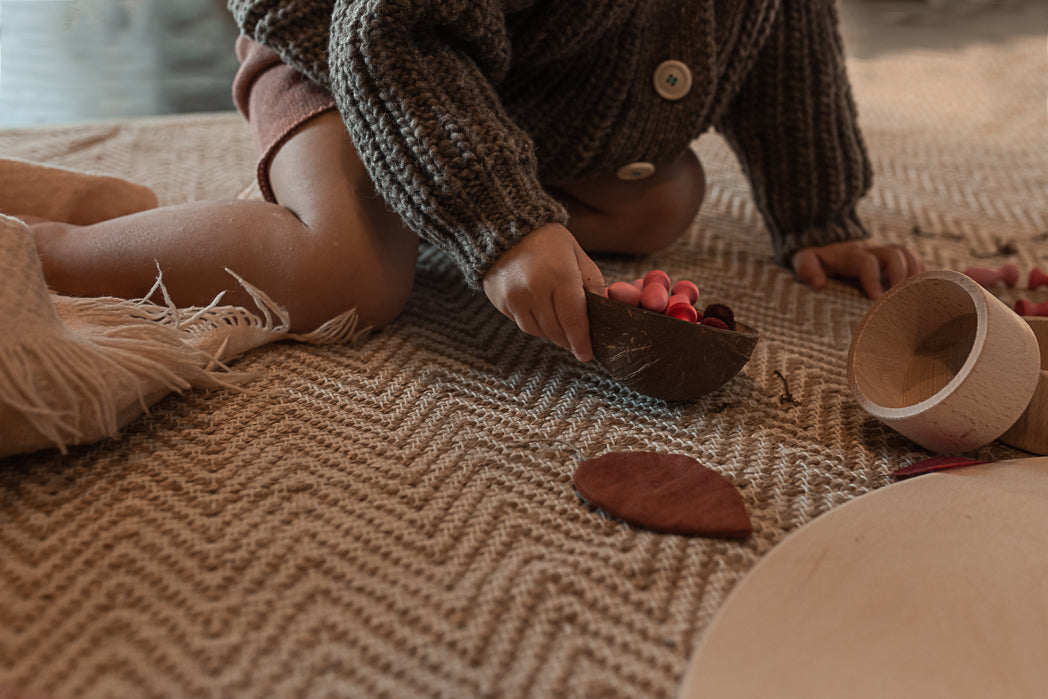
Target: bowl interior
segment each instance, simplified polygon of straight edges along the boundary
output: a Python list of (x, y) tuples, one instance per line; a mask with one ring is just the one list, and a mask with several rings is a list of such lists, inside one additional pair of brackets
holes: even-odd
[(587, 292), (590, 332), (595, 357), (612, 378), (642, 394), (666, 400), (692, 400), (714, 391), (736, 375), (748, 361), (759, 336), (755, 329), (736, 321), (736, 331), (723, 330), (685, 321), (608, 299), (598, 294)]
[(851, 360), (856, 388), (867, 399), (884, 408), (903, 408), (914, 405), (935, 396), (966, 369), (979, 337), (979, 311), (970, 290), (948, 279), (931, 278), (900, 287), (870, 311), (857, 334)]

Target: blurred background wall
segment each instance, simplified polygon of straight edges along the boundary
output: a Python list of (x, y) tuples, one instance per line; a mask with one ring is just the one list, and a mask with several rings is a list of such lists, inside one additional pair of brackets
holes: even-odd
[[(237, 66), (232, 47), (237, 31), (223, 0), (0, 0), (0, 127), (59, 123), (103, 118), (231, 109), (230, 84)], [(858, 56), (881, 52), (948, 48), (972, 41), (992, 41), (1018, 32), (1048, 35), (1048, 0), (839, 0), (844, 20), (844, 38), (849, 51)]]
[(231, 109), (230, 83), (237, 64), (232, 50), (237, 31), (223, 0), (0, 0), (0, 126), (48, 124), (113, 117)]

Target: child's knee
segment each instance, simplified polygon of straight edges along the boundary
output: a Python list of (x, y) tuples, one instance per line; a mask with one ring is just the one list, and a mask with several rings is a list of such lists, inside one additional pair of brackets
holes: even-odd
[(673, 244), (690, 229), (697, 216), (705, 197), (706, 187), (705, 173), (700, 162), (690, 148), (673, 166), (672, 178), (662, 187), (651, 193), (644, 206), (635, 211), (631, 223), (635, 233), (631, 237), (633, 249), (628, 251), (637, 254), (649, 254), (665, 249)]
[[(335, 242), (312, 245), (310, 255), (301, 261), (295, 276), (302, 280), (306, 292), (304, 301), (292, 321), (296, 327), (303, 326), (312, 328), (350, 309), (355, 309), (362, 327), (379, 328), (392, 322), (406, 306), (413, 284), (417, 255), (418, 241), (414, 234), (404, 236), (405, 230), (391, 233), (394, 240), (375, 245), (359, 231), (348, 231)], [(352, 243), (346, 244), (347, 237)]]

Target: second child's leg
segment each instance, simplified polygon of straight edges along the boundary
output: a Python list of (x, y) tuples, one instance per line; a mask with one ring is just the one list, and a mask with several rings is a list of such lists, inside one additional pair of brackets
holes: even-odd
[(224, 268), (230, 269), (271, 296), (289, 311), (293, 331), (308, 331), (341, 312), (356, 307), (362, 324), (380, 326), (395, 318), (407, 300), (414, 275), (418, 241), (376, 195), (337, 112), (328, 112), (309, 121), (279, 149), (270, 166), (270, 182), (278, 203), (238, 200), (208, 201), (158, 208), (85, 226), (54, 222), (36, 223), (33, 228), (49, 286), (66, 295), (141, 297), (155, 282), (158, 265), (174, 302), (181, 306), (204, 305), (226, 289), (225, 302), (251, 306), (251, 300)]

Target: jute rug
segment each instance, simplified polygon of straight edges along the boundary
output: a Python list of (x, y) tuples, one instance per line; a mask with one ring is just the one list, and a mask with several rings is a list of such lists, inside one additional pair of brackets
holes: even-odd
[[(930, 455), (861, 412), (845, 385), (850, 333), (871, 303), (844, 283), (813, 293), (771, 262), (771, 248), (738, 167), (714, 135), (697, 144), (711, 180), (710, 196), (691, 234), (671, 250), (648, 259), (600, 259), (607, 280), (631, 279), (654, 266), (698, 282), (707, 301), (723, 300), (762, 335), (750, 364), (722, 390), (695, 403), (671, 405), (637, 395), (543, 341), (524, 336), (480, 296), (462, 289), (457, 271), (427, 251), (408, 310), (390, 328), (357, 346), (313, 347), (290, 343), (268, 346), (240, 359), (235, 368), (258, 374), (246, 390), (169, 395), (115, 441), (0, 461), (0, 694), (53, 697), (669, 697), (675, 693), (691, 652), (718, 607), (741, 577), (785, 535), (832, 508), (889, 483), (892, 470)], [(934, 267), (1048, 265), (1048, 136), (1044, 34), (1029, 33), (935, 52), (917, 49), (854, 58), (851, 67), (878, 182), (860, 212), (879, 238), (911, 245)], [(154, 186), (165, 203), (238, 193), (250, 179), (253, 157), (247, 133), (236, 114), (218, 114), (1, 132), (0, 152), (22, 158), (121, 175)], [(738, 485), (755, 527), (751, 539), (735, 542), (651, 534), (599, 516), (575, 497), (570, 480), (579, 459), (628, 448), (687, 454)], [(997, 442), (974, 455), (988, 460), (1024, 455)], [(1002, 292), (1041, 300), (1043, 290)]]

